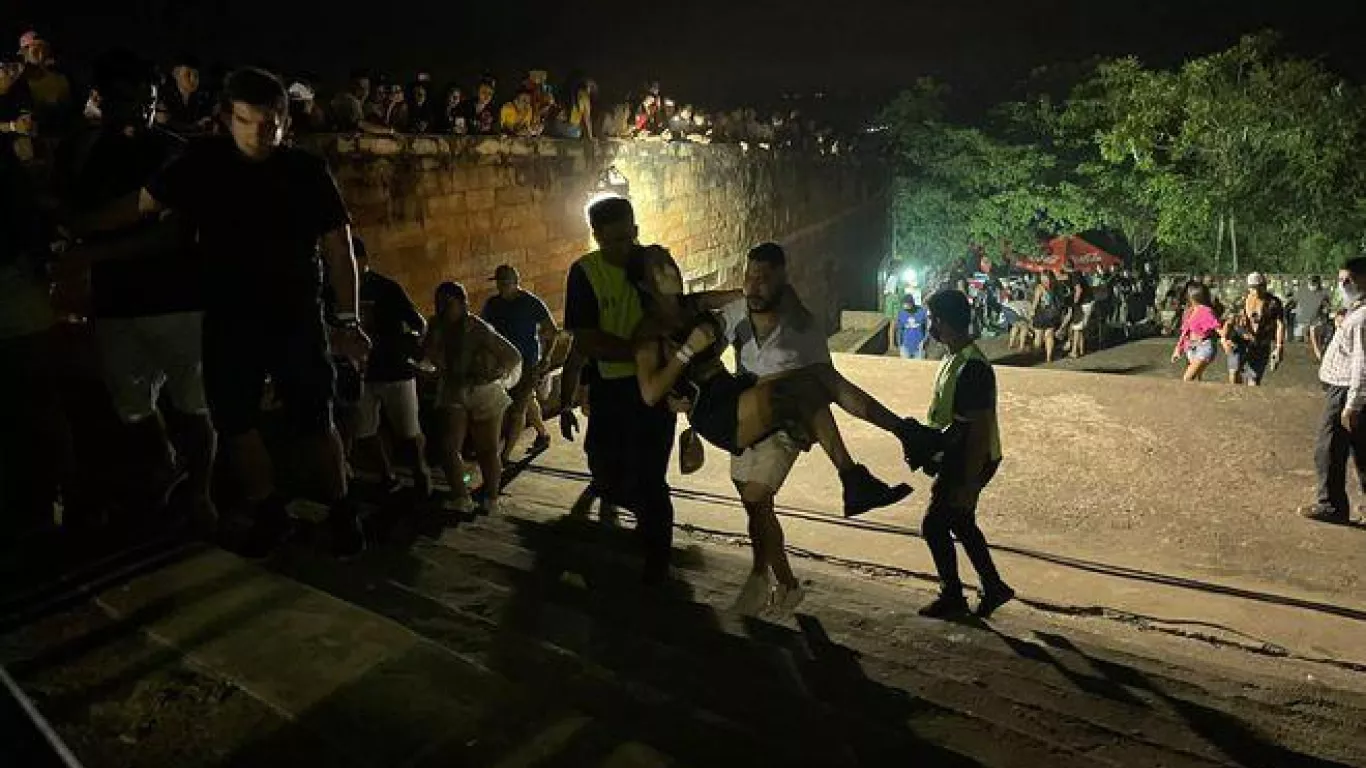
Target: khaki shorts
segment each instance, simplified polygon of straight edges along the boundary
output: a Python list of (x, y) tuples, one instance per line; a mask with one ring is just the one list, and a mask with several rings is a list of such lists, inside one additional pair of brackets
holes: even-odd
[(355, 435), (362, 438), (374, 436), (379, 430), (382, 408), (397, 438), (411, 440), (421, 434), (416, 379), (391, 382), (363, 382), (358, 407)]
[(448, 407), (465, 409), (471, 421), (501, 420), (504, 413), (512, 401), (507, 391), (499, 381), (486, 384), (476, 385), (464, 390), (458, 400), (447, 404)]
[(731, 477), (736, 484), (756, 484), (767, 488), (775, 494), (782, 486), (802, 451), (801, 447), (784, 432), (778, 432), (751, 446), (731, 459)]
[(124, 422), (136, 422), (155, 414), (160, 393), (165, 390), (173, 407), (181, 413), (199, 415), (208, 414), (203, 375), (202, 334), (202, 312), (185, 312), (133, 318), (100, 318), (95, 321), (95, 331), (100, 350), (105, 381), (119, 416)]

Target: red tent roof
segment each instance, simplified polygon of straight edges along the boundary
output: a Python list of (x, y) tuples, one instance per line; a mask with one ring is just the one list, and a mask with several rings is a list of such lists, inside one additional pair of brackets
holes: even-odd
[(1094, 272), (1104, 267), (1122, 265), (1122, 259), (1077, 236), (1070, 235), (1053, 238), (1045, 243), (1045, 254), (1038, 256), (1027, 256), (1016, 254), (1013, 260), (1016, 267), (1033, 272), (1076, 270), (1085, 273)]

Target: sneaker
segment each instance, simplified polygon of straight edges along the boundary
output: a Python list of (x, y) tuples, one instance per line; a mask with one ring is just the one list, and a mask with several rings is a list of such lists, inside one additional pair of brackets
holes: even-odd
[(912, 493), (912, 489), (909, 485), (903, 484), (893, 487), (876, 478), (861, 464), (841, 474), (843, 489), (844, 517), (854, 517), (875, 509), (892, 505), (904, 499)]
[(776, 614), (782, 616), (791, 615), (804, 599), (807, 591), (799, 583), (791, 586), (779, 584), (775, 589), (770, 605), (772, 611)]
[(980, 618), (989, 618), (996, 610), (1016, 597), (1015, 591), (1007, 585), (1003, 584), (997, 587), (984, 590), (981, 596), (975, 615)]
[(486, 498), (478, 505), (477, 514), (485, 516), (497, 516), (501, 514), (501, 497)]
[(1307, 519), (1320, 522), (1346, 525), (1350, 520), (1350, 515), (1345, 512), (1341, 512), (1327, 505), (1317, 504), (1305, 507), (1301, 507), (1298, 511), (1301, 516)]
[(328, 523), (330, 528), (332, 551), (335, 556), (342, 559), (348, 559), (359, 555), (366, 550), (366, 541), (361, 521), (353, 505), (346, 500), (333, 505), (329, 512)]
[(970, 611), (966, 599), (961, 595), (947, 595), (941, 594), (936, 600), (919, 610), (918, 614), (923, 617), (939, 619), (948, 619), (967, 615)]
[(256, 505), (253, 511), (253, 520), (239, 548), (239, 555), (251, 559), (260, 559), (269, 556), (288, 538), (293, 529), (293, 522), (286, 509), (283, 501), (277, 497), (272, 497)]
[(732, 611), (743, 616), (755, 616), (768, 605), (772, 597), (772, 588), (768, 573), (751, 573), (745, 582), (737, 598), (731, 607)]
[(448, 495), (442, 500), (441, 509), (442, 514), (453, 522), (468, 519), (473, 516), (476, 507), (472, 498), (466, 494), (459, 495)]
[(551, 445), (551, 438), (549, 434), (538, 435), (528, 449), (527, 453), (533, 455), (539, 454), (549, 449)]

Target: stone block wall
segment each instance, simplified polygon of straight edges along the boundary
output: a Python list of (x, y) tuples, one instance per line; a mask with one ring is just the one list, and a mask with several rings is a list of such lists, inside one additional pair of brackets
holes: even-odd
[(746, 250), (767, 239), (787, 247), (794, 281), (811, 308), (823, 310), (831, 329), (837, 328), (840, 309), (876, 307), (876, 267), (889, 248), (888, 176), (874, 160), (811, 156), (730, 145), (700, 145), (645, 142), (584, 142), (543, 139), (311, 136), (309, 147), (327, 156), (351, 210), (357, 231), (367, 240), (373, 268), (402, 282), (422, 307), (429, 307), (434, 287), (445, 279), (464, 282), (477, 306), (493, 289), (487, 278), (503, 262), (518, 267), (526, 287), (542, 296), (556, 313), (562, 311), (566, 272), (575, 259), (593, 248), (584, 206), (605, 184), (609, 167), (623, 177), (637, 212), (642, 242), (664, 244), (678, 258), (692, 289), (739, 286)]

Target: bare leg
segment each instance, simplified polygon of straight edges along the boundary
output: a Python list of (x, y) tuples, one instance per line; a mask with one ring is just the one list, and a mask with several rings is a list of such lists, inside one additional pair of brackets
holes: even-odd
[(502, 462), (498, 448), (503, 418), (472, 421), (470, 427), (471, 433), (482, 474), (484, 497), (489, 508), (495, 510), (501, 490)]
[(538, 397), (534, 396), (528, 405), (527, 414), (527, 420), (540, 439), (550, 439), (550, 434), (543, 419), (542, 406)]
[(327, 502), (336, 502), (346, 497), (348, 488), (347, 475), (347, 464), (343, 441), (337, 429), (330, 426), (321, 433), (307, 438), (308, 451), (318, 474), (320, 485), (319, 491)]
[(1205, 370), (1209, 365), (1208, 361), (1197, 360), (1189, 364), (1182, 380), (1189, 382), (1193, 382), (1200, 381)]
[(242, 484), (244, 493), (249, 502), (258, 503), (265, 500), (275, 492), (272, 461), (258, 430), (254, 429), (228, 439), (229, 453), (236, 474)]
[(827, 406), (817, 410), (813, 415), (810, 422), (815, 438), (829, 458), (832, 464), (838, 471), (843, 472), (853, 469), (856, 465), (849, 453), (831, 411)]
[(770, 570), (778, 583), (788, 587), (797, 587), (799, 583), (792, 570), (785, 549), (785, 537), (774, 508), (774, 496), (772, 491), (764, 486), (752, 483), (737, 485), (748, 516), (748, 527), (753, 553), (752, 573), (761, 575)]
[(512, 404), (507, 410), (504, 419), (505, 427), (502, 431), (503, 448), (501, 454), (502, 461), (509, 461), (518, 442), (525, 429), (528, 404), (523, 394), (517, 393)]
[(446, 442), (443, 452), (444, 464), (443, 468), (447, 476), (447, 481), (451, 489), (450, 494), (453, 501), (468, 498), (469, 491), (464, 482), (465, 470), (462, 452), (468, 426), (468, 413), (463, 407), (445, 407), (447, 421)]
[(866, 392), (848, 380), (831, 365), (822, 364), (804, 370), (813, 370), (829, 392), (834, 403), (847, 413), (857, 418), (894, 434), (902, 427), (903, 420)]

